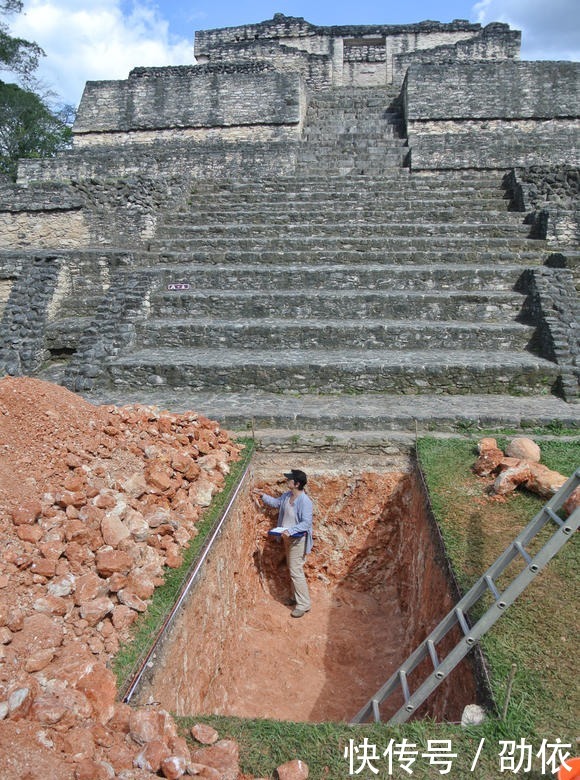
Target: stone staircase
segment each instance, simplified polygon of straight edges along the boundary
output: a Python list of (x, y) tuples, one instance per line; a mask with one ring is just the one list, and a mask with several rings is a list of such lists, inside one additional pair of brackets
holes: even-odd
[[(526, 292), (522, 282), (526, 269), (543, 264), (548, 252), (544, 242), (531, 240), (520, 213), (511, 212), (498, 174), (468, 173), (411, 174), (403, 166), (406, 150), (400, 135), (400, 120), (387, 90), (350, 88), (317, 95), (309, 110), (304, 145), (295, 176), (247, 181), (198, 180), (182, 209), (166, 214), (147, 250), (134, 258), (130, 268), (118, 271), (96, 329), (109, 343), (89, 384), (98, 400), (124, 401), (137, 398), (172, 407), (188, 406), (240, 428), (247, 424), (341, 428), (405, 427), (399, 409), (406, 403), (407, 427), (436, 399), (442, 411), (441, 400), (468, 398), (471, 414), (516, 404), (517, 398), (546, 399), (558, 381), (558, 365), (534, 353), (535, 327), (523, 317)], [(90, 355), (94, 355), (95, 328), (81, 344), (67, 372), (72, 387)], [(131, 288), (134, 302), (123, 311), (123, 294)]]
[(339, 174), (378, 175), (387, 173), (391, 176), (402, 167), (409, 151), (403, 136), (403, 118), (401, 113), (398, 88), (376, 88), (336, 87), (329, 90), (321, 90), (314, 94), (309, 103), (304, 134), (304, 145), (297, 166), (297, 172), (309, 175), (315, 174), (328, 175)]

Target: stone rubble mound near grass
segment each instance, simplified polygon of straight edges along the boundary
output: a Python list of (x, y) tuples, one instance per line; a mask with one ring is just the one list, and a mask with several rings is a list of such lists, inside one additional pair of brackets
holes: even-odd
[[(494, 479), (490, 491), (492, 495), (506, 496), (521, 486), (545, 499), (551, 498), (567, 480), (565, 476), (541, 464), (541, 450), (537, 443), (527, 437), (516, 437), (509, 443), (504, 452), (498, 447), (495, 438), (483, 438), (478, 443), (479, 456), (473, 467), (474, 473), (482, 477), (490, 477)], [(580, 490), (576, 489), (563, 507), (569, 515), (580, 503)]]

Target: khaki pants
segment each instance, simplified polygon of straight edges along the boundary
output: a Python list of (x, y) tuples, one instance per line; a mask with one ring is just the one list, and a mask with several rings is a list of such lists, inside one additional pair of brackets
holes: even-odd
[(311, 604), (308, 586), (303, 568), (306, 557), (306, 537), (301, 537), (294, 539), (283, 536), (285, 545), (287, 563), (294, 590), (294, 597), (296, 601), (296, 607), (304, 611), (310, 610)]

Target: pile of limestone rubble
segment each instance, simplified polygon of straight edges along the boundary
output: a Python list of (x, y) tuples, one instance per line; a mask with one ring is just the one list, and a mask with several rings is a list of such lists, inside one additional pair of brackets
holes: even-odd
[[(473, 471), (479, 476), (493, 478), (493, 483), (490, 487), (490, 494), (498, 496), (504, 496), (514, 491), (519, 485), (547, 499), (551, 498), (566, 481), (567, 477), (541, 464), (541, 450), (537, 443), (527, 437), (516, 437), (507, 446), (504, 453), (499, 447), (496, 440), (492, 438), (482, 438), (478, 444), (479, 456), (473, 467)], [(564, 506), (565, 511), (569, 514), (580, 504), (580, 489), (576, 488)]]
[(164, 578), (164, 567), (179, 567), (183, 548), (196, 535), (196, 524), (203, 510), (222, 487), (231, 462), (239, 458), (240, 447), (217, 424), (194, 413), (172, 414), (149, 407), (95, 407), (59, 386), (27, 378), (0, 379), (0, 756), (0, 777), (51, 780), (108, 780), (113, 777), (134, 780), (156, 776), (175, 778), (188, 774), (204, 778), (235, 780), (239, 775), (236, 743), (199, 728), (193, 731), (199, 747), (191, 750), (169, 714), (155, 707), (136, 709), (118, 701), (115, 677), (109, 666), (112, 657), (129, 638), (131, 626)]

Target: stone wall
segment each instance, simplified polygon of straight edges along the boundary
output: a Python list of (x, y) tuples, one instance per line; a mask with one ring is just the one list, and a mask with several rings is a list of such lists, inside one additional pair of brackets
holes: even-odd
[(547, 268), (533, 269), (529, 274), (530, 293), (525, 312), (538, 324), (537, 333), (538, 346), (546, 356), (550, 357), (558, 363), (561, 373), (559, 390), (568, 402), (577, 402), (580, 396), (580, 306), (570, 270), (566, 268)]
[(76, 210), (69, 212), (0, 213), (0, 249), (34, 246), (40, 248), (68, 248), (87, 245), (89, 233), (83, 214)]
[(12, 184), (3, 183), (0, 187), (0, 250), (23, 248), (34, 246), (40, 248), (66, 248), (85, 245), (88, 240), (88, 228), (82, 211), (83, 199), (70, 187), (61, 185), (35, 188), (22, 188)]
[[(93, 137), (98, 134), (139, 132), (186, 128), (217, 128), (243, 126), (293, 126), (298, 133), (305, 108), (299, 74), (274, 72), (266, 62), (245, 63), (134, 69), (125, 81), (87, 82), (73, 129), (75, 144), (88, 135)], [(102, 143), (110, 143), (105, 136)]]
[(578, 106), (580, 102), (580, 64), (561, 62), (480, 62), (412, 65), (408, 70), (403, 90), (403, 102), (411, 156), (411, 166), (415, 169), (469, 168), (503, 169), (536, 165), (578, 164)]
[(329, 53), (329, 41), (333, 38), (351, 39), (372, 38), (385, 38), (398, 35), (413, 36), (429, 36), (433, 46), (440, 45), (446, 41), (451, 42), (458, 33), (466, 37), (479, 33), (482, 29), (480, 24), (474, 24), (464, 20), (456, 20), (450, 23), (442, 23), (435, 21), (426, 21), (414, 24), (394, 25), (354, 25), (320, 26), (309, 23), (303, 17), (290, 17), (276, 13), (273, 19), (254, 24), (225, 28), (196, 31), (194, 53), (198, 62), (204, 58), (212, 59), (215, 51), (228, 44), (261, 39), (274, 39), (312, 52)]
[(576, 247), (580, 242), (580, 168), (568, 165), (552, 167), (537, 166), (520, 170), (516, 176), (522, 191), (522, 210), (529, 212), (533, 221), (538, 227), (537, 237), (547, 239), (561, 247)]
[(86, 180), (95, 179), (123, 179), (146, 175), (152, 178), (179, 176), (186, 182), (194, 178), (243, 178), (247, 176), (274, 176), (287, 174), (294, 171), (299, 141), (274, 141), (261, 143), (242, 141), (237, 142), (217, 141), (202, 143), (180, 140), (174, 140), (170, 143), (158, 141), (152, 143), (104, 145), (70, 151), (55, 158), (38, 160), (22, 160), (19, 165), (18, 183)]
[(329, 53), (312, 53), (306, 50), (283, 44), (276, 40), (264, 39), (246, 40), (234, 43), (229, 43), (212, 50), (211, 57), (211, 63), (230, 62), (253, 62), (257, 60), (267, 62), (279, 72), (289, 72), (299, 73), (303, 79), (305, 84), (314, 89), (327, 88), (333, 85), (333, 62), (332, 51), (334, 42), (331, 42)]
[(311, 24), (301, 17), (289, 17), (282, 14), (275, 14), (273, 19), (254, 24), (225, 28), (197, 31), (195, 35), (194, 54), (197, 61), (203, 61), (203, 57), (211, 57), (213, 51), (224, 45), (244, 41), (266, 39), (275, 39), (284, 40), (311, 37), (316, 34), (316, 26)]
[(402, 83), (409, 66), (427, 63), (439, 63), (508, 60), (518, 59), (521, 41), (521, 31), (511, 30), (505, 24), (492, 23), (483, 28), (480, 34), (472, 37), (459, 39), (453, 42), (445, 41), (440, 45), (433, 41), (430, 49), (419, 47), (415, 49), (408, 47), (403, 50), (399, 49), (393, 53), (393, 82)]
[(89, 246), (108, 246), (129, 248), (136, 250), (145, 248), (148, 240), (154, 235), (157, 225), (159, 213), (164, 210), (171, 209), (176, 204), (182, 202), (189, 192), (189, 181), (181, 177), (154, 177), (141, 174), (128, 179), (99, 179), (83, 180), (74, 184), (75, 189), (83, 199), (85, 218), (89, 231)]
[[(15, 375), (32, 374), (39, 369), (47, 354), (43, 351), (44, 335), (48, 318), (49, 305), (57, 285), (61, 259), (55, 255), (36, 254), (26, 258), (25, 262), (13, 263), (12, 273), (14, 277), (10, 285), (10, 293), (5, 303), (0, 334), (0, 373)], [(9, 275), (6, 261), (0, 263), (5, 269), (0, 275)]]
[(127, 268), (117, 266), (111, 276), (106, 296), (102, 296), (98, 303), (90, 327), (84, 329), (77, 341), (75, 353), (67, 367), (63, 384), (76, 391), (84, 391), (92, 389), (97, 385), (106, 381), (106, 364), (107, 358), (116, 356), (135, 343), (135, 327), (137, 322), (146, 318), (149, 309), (151, 293), (155, 277), (155, 271), (144, 272), (136, 263), (127, 262)]
[(0, 371), (16, 375), (35, 373), (51, 355), (51, 351), (73, 350), (77, 348), (82, 333), (86, 333), (97, 316), (98, 308), (108, 289), (117, 269), (127, 261), (127, 256), (120, 253), (101, 251), (38, 251), (0, 253), (0, 314), (2, 318), (0, 332)]
[[(72, 183), (68, 185), (42, 183), (24, 187), (13, 186), (0, 189), (0, 250), (24, 250), (31, 247), (38, 249), (81, 249), (91, 246), (144, 247), (155, 231), (159, 210), (170, 208), (173, 203), (182, 201), (190, 191), (190, 180), (182, 176), (161, 178), (138, 175), (128, 179), (99, 179), (86, 177), (80, 181), (73, 180), (78, 171), (72, 165), (66, 175)], [(39, 166), (53, 177), (60, 163), (65, 164), (70, 160), (66, 155), (60, 160), (30, 160), (31, 167)]]
[[(366, 86), (400, 84), (414, 52), (422, 53), (429, 60), (427, 52), (444, 47), (446, 59), (455, 59), (454, 47), (478, 41), (474, 48), (459, 52), (457, 59), (469, 58), (469, 51), (477, 52), (476, 59), (490, 57), (507, 59), (519, 56), (520, 32), (509, 30), (508, 25), (497, 23), (482, 29), (480, 24), (472, 24), (464, 20), (456, 20), (448, 24), (430, 21), (406, 25), (319, 26), (308, 23), (304, 19), (276, 14), (273, 19), (252, 25), (196, 32), (195, 55), (198, 62), (226, 61), (243, 44), (260, 48), (263, 41), (275, 41), (311, 54), (326, 56), (332, 72), (332, 84)], [(321, 84), (309, 74), (307, 83), (315, 89)], [(279, 54), (271, 61), (278, 69)]]

